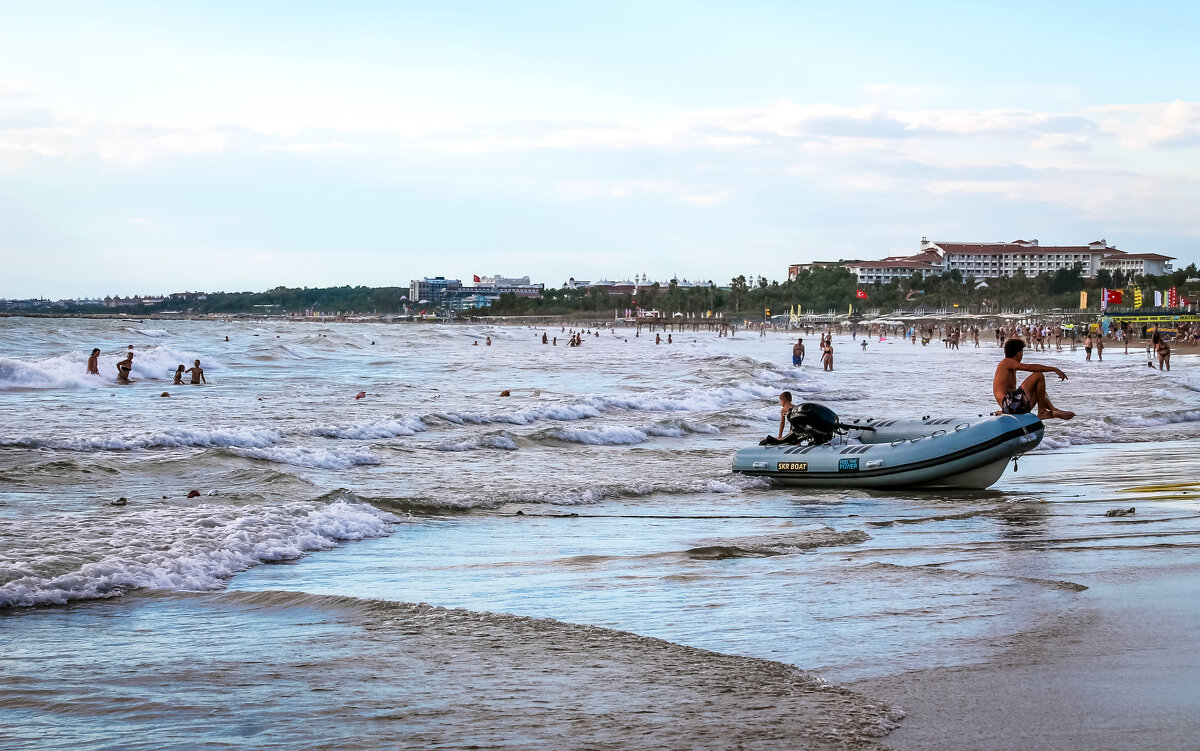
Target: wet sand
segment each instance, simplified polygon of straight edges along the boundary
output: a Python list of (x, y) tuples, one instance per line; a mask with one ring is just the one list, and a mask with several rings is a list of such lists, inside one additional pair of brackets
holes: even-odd
[(901, 707), (908, 715), (884, 743), (897, 750), (1002, 750), (1075, 749), (1104, 750), (1197, 748), (1200, 721), (1195, 712), (1200, 703), (1200, 567), (1191, 570), (1122, 581), (1122, 572), (1114, 572), (1111, 582), (1093, 582), (1071, 614), (1006, 641), (997, 657), (981, 664), (916, 671), (848, 684), (853, 690), (885, 699)]

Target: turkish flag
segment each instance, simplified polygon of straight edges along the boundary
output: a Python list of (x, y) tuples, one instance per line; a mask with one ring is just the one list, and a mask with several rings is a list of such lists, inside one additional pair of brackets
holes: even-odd
[(868, 295), (866, 291), (862, 290), (857, 290), (856, 295), (858, 299), (867, 299)]
[(473, 275), (473, 282), (475, 283), (479, 283), (481, 282), (481, 278), (477, 275)]
[(1123, 295), (1122, 290), (1105, 290), (1104, 302), (1107, 304), (1111, 304), (1118, 305), (1122, 303)]

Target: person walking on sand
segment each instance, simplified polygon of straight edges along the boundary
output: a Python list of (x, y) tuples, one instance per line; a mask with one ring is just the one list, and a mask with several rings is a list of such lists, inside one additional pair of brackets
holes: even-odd
[[(1026, 364), (1022, 362), (1025, 343), (1022, 339), (1009, 339), (1004, 346), (1005, 357), (996, 368), (993, 384), (993, 395), (1003, 414), (1025, 414), (1037, 409), (1037, 416), (1042, 419), (1054, 418), (1068, 420), (1075, 416), (1073, 412), (1057, 409), (1051, 402), (1047, 394), (1044, 373), (1051, 372), (1059, 376), (1060, 380), (1066, 380), (1067, 376), (1059, 368), (1036, 364)], [(1018, 387), (1016, 383), (1017, 371), (1032, 373)]]
[(792, 349), (792, 361), (793, 367), (802, 367), (805, 354), (805, 349), (802, 338), (798, 338)]
[(200, 360), (194, 360), (194, 366), (186, 371), (191, 374), (190, 385), (198, 385), (202, 383), (207, 384), (204, 374), (204, 372), (200, 364)]
[(86, 374), (99, 375), (98, 363), (98, 359), (101, 352), (99, 348), (94, 348), (87, 362), (86, 369)]
[(128, 351), (125, 359), (119, 362), (116, 367), (118, 372), (117, 379), (118, 383), (126, 384), (131, 383), (130, 377), (134, 355), (133, 351)]

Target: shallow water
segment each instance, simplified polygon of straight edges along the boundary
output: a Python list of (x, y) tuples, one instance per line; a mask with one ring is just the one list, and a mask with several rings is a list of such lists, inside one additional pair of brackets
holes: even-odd
[[(837, 342), (836, 372), (790, 367), (790, 338), (679, 333), (671, 346), (623, 329), (586, 338), (580, 348), (539, 344), (542, 329), (414, 326), (0, 319), (0, 626), (13, 647), (1, 667), (0, 731), (28, 746), (131, 744), (147, 727), (166, 728), (168, 743), (350, 746), (403, 737), (413, 746), (579, 743), (673, 747), (870, 744), (901, 716), (885, 697), (862, 697), (824, 687), (789, 664), (837, 682), (986, 659), (999, 640), (1061, 617), (1108, 580), (1177, 565), (1200, 541), (1200, 486), (1194, 484), (1200, 438), (1200, 377), (1187, 357), (1169, 375), (1148, 369), (1139, 352), (1084, 364), (1082, 350), (1026, 354), (1064, 368), (1071, 380), (1050, 385), (1057, 404), (1081, 416), (1049, 424), (1045, 442), (988, 492), (818, 491), (780, 488), (729, 473), (731, 453), (777, 427), (779, 391), (828, 404), (846, 418), (948, 416), (988, 412), (995, 344), (955, 351), (901, 341)], [(210, 386), (170, 386), (173, 366), (201, 358)], [(128, 344), (135, 344), (135, 385), (116, 386), (114, 365)], [(101, 378), (81, 374), (92, 346), (102, 347)], [(629, 714), (630, 695), (654, 701), (659, 710)], [(464, 635), (477, 631), (505, 649), (483, 649)], [(337, 729), (312, 735), (306, 713)], [(1105, 517), (1116, 506), (1137, 508), (1131, 517)]]

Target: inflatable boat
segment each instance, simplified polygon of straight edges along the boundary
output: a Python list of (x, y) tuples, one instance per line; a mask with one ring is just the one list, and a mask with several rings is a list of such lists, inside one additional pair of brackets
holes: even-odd
[(762, 445), (737, 451), (732, 464), (735, 472), (764, 477), (785, 485), (839, 488), (886, 488), (899, 487), (984, 489), (998, 481), (1010, 461), (1033, 449), (1042, 441), (1044, 425), (1036, 415), (991, 415), (972, 418), (928, 417), (912, 420), (867, 420), (842, 423), (828, 407), (808, 403), (796, 406), (788, 416), (794, 431), (781, 442), (769, 437)]

